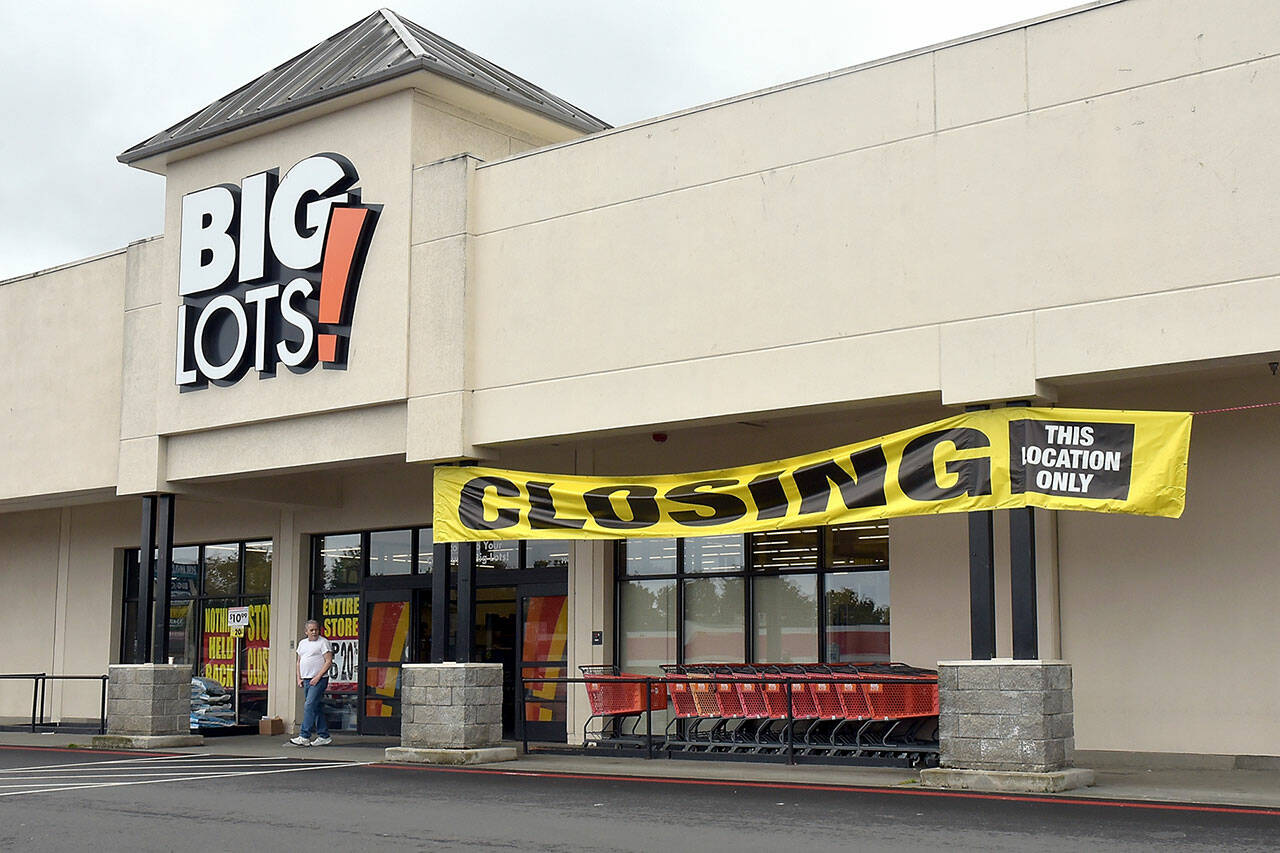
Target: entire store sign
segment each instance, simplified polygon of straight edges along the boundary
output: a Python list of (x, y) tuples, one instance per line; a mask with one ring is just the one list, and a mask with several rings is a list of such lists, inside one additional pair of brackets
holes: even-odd
[(234, 384), (252, 368), (261, 376), (273, 376), (279, 363), (297, 374), (310, 370), (317, 363), (340, 368), (346, 365), (351, 318), (365, 256), (382, 206), (362, 204), (355, 165), (341, 154), (322, 153), (300, 160), (280, 178), (276, 168), (246, 177), (239, 186), (225, 183), (188, 193), (182, 197), (177, 330), (177, 384), (185, 389)]
[(474, 541), (504, 539), (586, 539), (707, 535), (772, 530), (882, 518), (1028, 507), (1178, 517), (1183, 512), (1191, 421), (1190, 413), (1026, 408), (1006, 408), (968, 413), (855, 444), (773, 462), (696, 473), (630, 477), (543, 474), (479, 467), (436, 467), (434, 487), (434, 536), (437, 541)]

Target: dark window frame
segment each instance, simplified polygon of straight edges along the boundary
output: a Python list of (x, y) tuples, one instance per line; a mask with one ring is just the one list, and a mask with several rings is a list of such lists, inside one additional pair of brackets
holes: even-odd
[[(816, 538), (815, 559), (813, 565), (791, 568), (756, 568), (754, 564), (755, 552), (753, 533), (744, 533), (742, 568), (735, 571), (689, 572), (685, 570), (685, 541), (698, 537), (674, 537), (676, 546), (675, 572), (626, 574), (626, 538), (615, 542), (614, 560), (613, 633), (613, 664), (621, 666), (623, 631), (620, 586), (630, 581), (653, 580), (673, 580), (675, 584), (676, 611), (674, 648), (676, 653), (675, 665), (685, 665), (685, 582), (689, 580), (716, 578), (743, 578), (743, 661), (754, 661), (757, 656), (754, 611), (754, 578), (802, 575), (816, 575), (817, 640), (817, 663), (828, 663), (828, 652), (826, 638), (828, 626), (827, 601), (827, 575), (834, 574), (889, 571), (892, 562), (888, 540), (886, 538), (884, 565), (831, 567), (828, 552), (828, 531), (847, 525), (810, 525), (796, 530), (814, 530)], [(872, 522), (852, 522), (848, 524), (882, 523), (888, 537), (888, 520), (876, 520)]]
[[(196, 548), (199, 573), (195, 594), (190, 600), (195, 608), (194, 616), (197, 635), (202, 633), (206, 601), (234, 601), (233, 606), (247, 606), (272, 603), (270, 589), (265, 593), (249, 593), (245, 591), (246, 556), (247, 546), (251, 544), (268, 543), (272, 546), (272, 577), (275, 572), (275, 541), (269, 535), (232, 540), (181, 544), (175, 543), (174, 548)], [(119, 659), (121, 663), (140, 663), (133, 659), (133, 649), (127, 644), (128, 632), (128, 607), (133, 603), (136, 612), (141, 597), (140, 548), (125, 548), (123, 552), (124, 577), (120, 605), (121, 614)], [(205, 561), (206, 547), (236, 545), (238, 565), (236, 591), (232, 594), (206, 592)], [(200, 654), (197, 648), (196, 660), (189, 662), (194, 676), (200, 673)], [(138, 584), (130, 590), (130, 574), (137, 578)], [(154, 614), (147, 615), (154, 621)], [(155, 574), (150, 581), (155, 582)]]

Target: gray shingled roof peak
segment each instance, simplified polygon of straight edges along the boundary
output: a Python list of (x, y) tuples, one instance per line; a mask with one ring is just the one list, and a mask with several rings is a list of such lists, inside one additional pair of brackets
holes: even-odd
[(128, 164), (264, 121), (372, 85), (423, 69), (542, 115), (564, 125), (589, 133), (610, 128), (607, 123), (384, 7), (161, 132), (126, 150), (117, 159)]

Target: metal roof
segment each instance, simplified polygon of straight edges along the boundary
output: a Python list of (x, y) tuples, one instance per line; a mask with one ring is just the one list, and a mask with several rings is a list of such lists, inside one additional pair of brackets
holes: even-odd
[(167, 129), (124, 151), (117, 160), (128, 164), (275, 117), (362, 88), (421, 70), (432, 72), (587, 133), (608, 129), (608, 124), (552, 94), (387, 9), (381, 9), (241, 87)]

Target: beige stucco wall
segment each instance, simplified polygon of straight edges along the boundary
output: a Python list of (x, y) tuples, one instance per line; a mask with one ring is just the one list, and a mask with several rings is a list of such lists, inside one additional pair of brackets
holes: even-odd
[[(5, 672), (44, 672), (52, 670), (56, 640), (54, 615), (57, 597), (59, 546), (60, 510), (0, 514), (0, 597), (6, 609), (6, 655)], [(0, 681), (0, 716), (29, 718), (31, 711), (30, 682)]]
[[(1186, 514), (1176, 521), (1060, 512), (1063, 657), (1074, 665), (1077, 746), (1083, 749), (1130, 749), (1179, 752), (1280, 754), (1280, 645), (1275, 642), (1275, 614), (1280, 611), (1280, 534), (1273, 518), (1280, 462), (1270, 448), (1280, 426), (1275, 408), (1198, 416), (1193, 425)], [(1209, 372), (1175, 391), (1166, 383), (1150, 383), (1095, 398), (1100, 405), (1200, 407), (1274, 399), (1280, 382), (1260, 363), (1249, 373)]]
[(35, 276), (0, 283), (0, 362), (7, 366), (0, 373), (0, 443), (4, 448), (4, 464), (0, 466), (0, 500), (42, 495), (108, 489), (114, 487), (121, 399), (122, 317), (125, 294), (125, 256), (118, 253)]
[[(1066, 375), (1280, 350), (1274, 323), (1280, 254), (1269, 241), (1250, 239), (1280, 222), (1280, 185), (1265, 144), (1280, 128), (1280, 60), (1262, 57), (1278, 39), (1276, 19), (1257, 2), (1181, 5), (1176, 23), (1162, 3), (1134, 1), (649, 122), (476, 168), (474, 264), (475, 394), (471, 439), (476, 444), (918, 392), (935, 392), (947, 403), (1032, 396)], [(770, 370), (790, 380), (760, 396), (759, 376)], [(548, 331), (567, 326), (577, 333), (546, 346)]]

